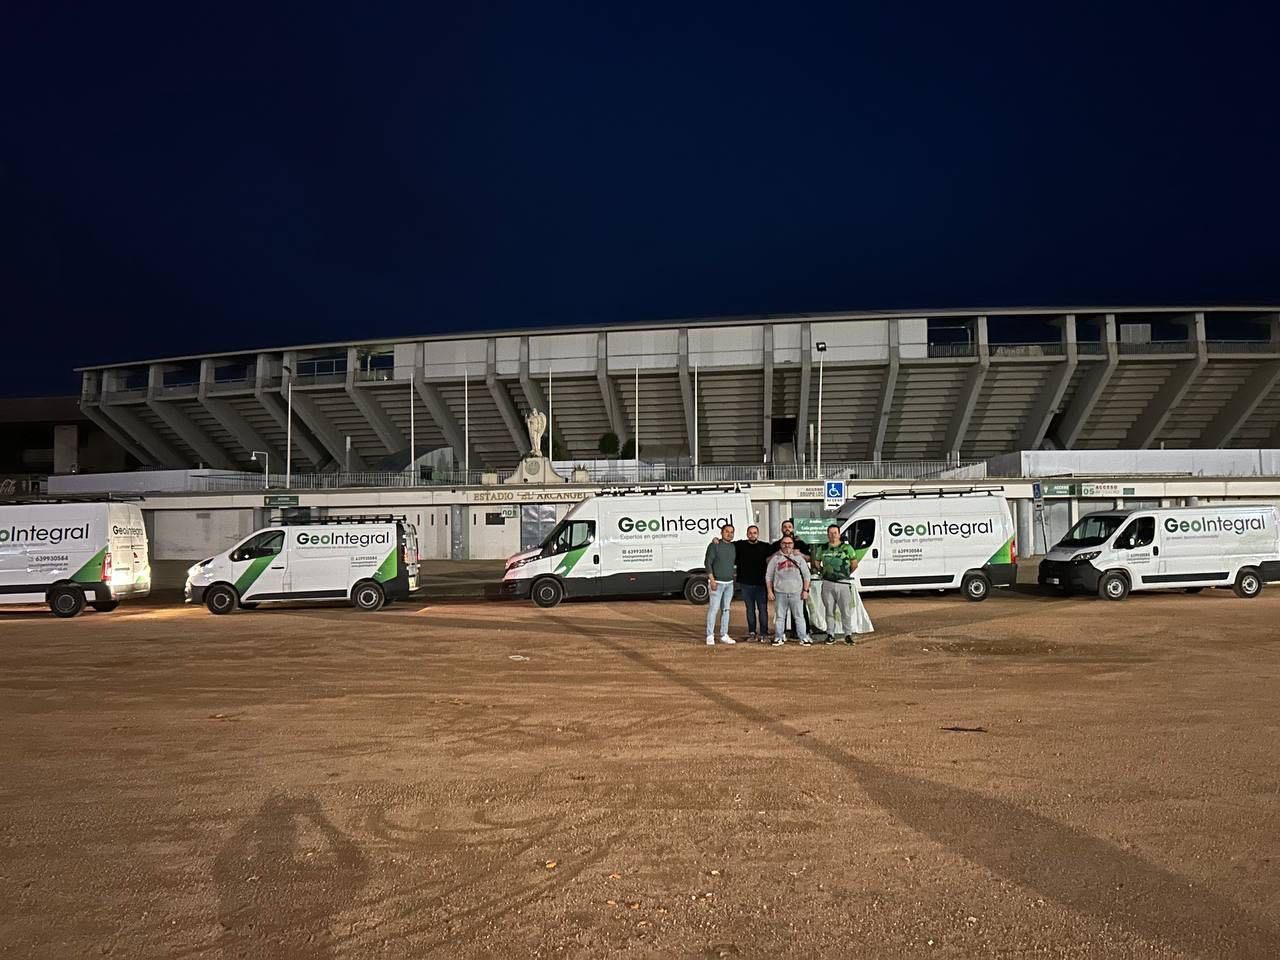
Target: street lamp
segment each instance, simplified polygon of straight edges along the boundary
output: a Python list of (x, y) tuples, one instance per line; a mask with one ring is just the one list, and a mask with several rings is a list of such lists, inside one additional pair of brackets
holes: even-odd
[(287, 377), (287, 420), (286, 443), (286, 489), (291, 488), (292, 423), (292, 396), (293, 372), (290, 366), (282, 364), (282, 371)]
[(822, 422), (824, 382), (823, 373), (823, 361), (826, 350), (826, 341), (817, 341), (816, 346), (819, 359), (819, 392), (817, 418), (816, 463), (816, 476), (820, 478), (822, 474)]
[(269, 488), (269, 453), (265, 451), (251, 451), (251, 460), (256, 463), (260, 454), (262, 456), (264, 465), (264, 489)]

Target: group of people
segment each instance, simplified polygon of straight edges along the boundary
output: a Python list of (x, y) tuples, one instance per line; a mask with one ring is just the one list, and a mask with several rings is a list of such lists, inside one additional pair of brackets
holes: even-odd
[(812, 643), (806, 624), (805, 605), (814, 577), (826, 584), (820, 591), (827, 625), (825, 643), (832, 644), (839, 639), (832, 626), (837, 615), (845, 644), (853, 645), (853, 619), (852, 576), (859, 563), (852, 547), (841, 539), (839, 525), (828, 526), (826, 543), (810, 546), (795, 533), (793, 522), (783, 521), (779, 538), (771, 543), (760, 540), (758, 525), (748, 526), (745, 540), (734, 540), (734, 526), (726, 524), (721, 529), (721, 536), (708, 546), (705, 559), (710, 591), (706, 625), (706, 645), (717, 643), (716, 622), (719, 618), (719, 643), (733, 645), (736, 641), (728, 635), (735, 582), (746, 606), (747, 641), (769, 642), (768, 602), (775, 603), (772, 645), (784, 645), (788, 620), (802, 646)]

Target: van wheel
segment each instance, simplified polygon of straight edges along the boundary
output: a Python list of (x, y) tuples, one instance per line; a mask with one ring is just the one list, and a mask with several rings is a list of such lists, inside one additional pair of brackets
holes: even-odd
[(691, 603), (697, 605), (708, 604), (710, 592), (708, 580), (704, 577), (693, 577), (686, 581), (683, 592), (686, 600)]
[(85, 607), (85, 598), (82, 590), (76, 587), (60, 586), (53, 589), (49, 592), (48, 602), (52, 613), (59, 618), (71, 618), (80, 614)]
[(1262, 592), (1263, 582), (1257, 570), (1250, 568), (1244, 568), (1238, 574), (1233, 587), (1233, 591), (1237, 597), (1249, 599), (1256, 597)]
[(119, 601), (102, 601), (100, 602), (90, 602), (90, 606), (96, 611), (101, 612), (110, 612), (116, 609), (119, 605)]
[(536, 581), (531, 588), (531, 597), (536, 605), (543, 608), (550, 608), (555, 606), (562, 600), (564, 591), (559, 581), (550, 577), (545, 577)]
[(962, 589), (965, 596), (969, 601), (978, 602), (985, 600), (989, 595), (991, 588), (991, 583), (988, 577), (983, 573), (970, 573), (965, 576), (962, 582)]
[(225, 584), (215, 584), (208, 589), (205, 594), (205, 603), (208, 610), (214, 615), (224, 615), (232, 612), (236, 608), (238, 597), (234, 588)]
[(1116, 601), (1124, 600), (1128, 596), (1130, 588), (1129, 582), (1123, 574), (1116, 572), (1110, 572), (1103, 575), (1099, 582), (1098, 591), (1100, 598)]
[(385, 600), (385, 595), (381, 586), (374, 581), (363, 581), (354, 588), (352, 598), (354, 606), (358, 609), (371, 612), (376, 611), (382, 607)]

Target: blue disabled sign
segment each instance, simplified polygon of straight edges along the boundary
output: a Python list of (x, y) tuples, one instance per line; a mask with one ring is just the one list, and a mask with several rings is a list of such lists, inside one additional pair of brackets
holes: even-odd
[(825, 493), (825, 509), (829, 511), (839, 509), (845, 503), (845, 481), (841, 480), (829, 480), (824, 483)]

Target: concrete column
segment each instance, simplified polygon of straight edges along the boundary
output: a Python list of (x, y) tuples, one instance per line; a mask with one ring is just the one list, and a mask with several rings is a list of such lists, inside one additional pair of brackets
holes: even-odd
[(103, 402), (100, 409), (109, 419), (113, 420), (124, 433), (134, 438), (150, 455), (145, 462), (173, 469), (181, 469), (193, 466), (166, 441), (162, 438), (134, 411), (124, 405), (111, 402), (110, 395), (115, 388), (120, 371), (108, 370), (104, 372)]
[(612, 432), (618, 437), (620, 446), (630, 438), (631, 434), (618, 386), (610, 375), (608, 356), (608, 334), (601, 331), (597, 337), (597, 355), (596, 376), (601, 395)]
[[(254, 396), (287, 436), (289, 432), (287, 404), (285, 398), (287, 384), (283, 377), (279, 390), (268, 385), (273, 372), (273, 359), (267, 354), (258, 354), (256, 363)], [(293, 445), (310, 461), (316, 470), (322, 470), (331, 462), (329, 457), (295, 417), (292, 432)]]
[(888, 345), (887, 366), (872, 432), (872, 441), (869, 453), (871, 459), (876, 462), (880, 462), (887, 434), (888, 424), (898, 380), (901, 355), (899, 321), (895, 318), (887, 321)]
[(348, 348), (345, 387), (346, 393), (361, 414), (370, 424), (388, 454), (396, 454), (407, 449), (409, 445), (407, 439), (395, 423), (382, 407), (373, 390), (360, 384), (357, 378), (359, 370), (359, 349), (353, 346)]
[[(363, 472), (367, 470), (367, 465), (357, 452), (352, 450), (348, 461), (345, 436), (340, 433), (306, 391), (295, 384), (292, 393), (292, 404), (295, 417), (305, 426), (330, 455), (340, 471), (349, 468), (353, 472)], [(293, 351), (284, 354), (284, 365), (296, 373), (297, 356)], [(284, 377), (281, 384), (281, 395), (287, 399), (288, 393), (288, 378)]]
[(80, 408), (84, 415), (120, 447), (141, 464), (148, 465), (154, 463), (153, 456), (139, 444), (101, 410), (101, 398), (105, 376), (103, 371), (86, 371), (83, 375)]
[(519, 346), (519, 376), (522, 389), (530, 408), (538, 410), (545, 414), (547, 410), (547, 403), (539, 382), (531, 376), (529, 350), (529, 337), (520, 337)]
[(694, 444), (693, 440), (696, 430), (695, 426), (697, 414), (689, 358), (688, 329), (683, 327), (678, 330), (678, 345), (677, 368), (681, 391), (682, 404), (686, 423), (686, 448), (692, 457)]
[(774, 373), (774, 324), (766, 324), (763, 329), (762, 438), (762, 463), (773, 463), (772, 446), (773, 442), (772, 433)]
[(200, 426), (192, 421), (176, 402), (164, 400), (162, 394), (164, 367), (159, 364), (152, 364), (149, 369), (149, 384), (147, 393), (146, 406), (176, 434), (206, 464), (221, 469), (231, 470), (236, 468), (235, 462)]
[(1075, 314), (1067, 314), (1059, 321), (1064, 349), (1064, 359), (1050, 375), (1049, 379), (1027, 418), (1019, 442), (1019, 450), (1036, 450), (1041, 446), (1078, 365), (1078, 346)]
[(811, 387), (812, 357), (811, 327), (807, 321), (801, 325), (801, 341), (800, 346), (801, 372), (797, 414), (796, 457), (798, 463), (804, 463), (806, 458), (808, 424)]
[[(1261, 403), (1280, 383), (1280, 360), (1272, 359), (1260, 363), (1248, 380), (1238, 388), (1236, 392), (1215, 418), (1206, 428), (1201, 438), (1202, 445), (1217, 448), (1227, 448), (1241, 428), (1245, 425)], [(1273, 313), (1268, 316), (1269, 339), (1273, 352), (1280, 353), (1280, 314)], [(1274, 446), (1280, 431), (1279, 424), (1267, 445)]]
[(79, 472), (78, 454), (79, 436), (79, 429), (77, 424), (60, 424), (53, 427), (53, 449), (54, 459), (53, 468), (55, 474), (71, 474)]
[(1179, 363), (1173, 374), (1168, 378), (1131, 429), (1125, 440), (1124, 449), (1148, 449), (1156, 442), (1159, 434), (1208, 362), (1204, 312), (1198, 312), (1183, 321), (1187, 326), (1189, 346), (1196, 356), (1192, 359)]
[(485, 383), (512, 438), (518, 457), (523, 457), (527, 451), (528, 443), (527, 431), (513, 404), (504, 384), (498, 378), (496, 366), (496, 338), (489, 338), (486, 345)]
[(224, 400), (208, 395), (214, 381), (214, 360), (206, 359), (201, 362), (200, 382), (198, 396), (199, 401), (242, 448), (243, 459), (248, 459), (255, 450), (264, 452), (269, 456), (271, 469), (279, 468), (279, 472), (283, 472), (285, 460), (281, 449), (268, 442), (249, 421), (245, 419), (233, 405)]
[(1102, 322), (1102, 341), (1105, 353), (1104, 361), (1091, 363), (1067, 410), (1058, 416), (1050, 429), (1050, 435), (1054, 437), (1059, 448), (1064, 450), (1073, 448), (1081, 435), (1088, 419), (1118, 367), (1119, 360), (1115, 314), (1106, 314)]
[(961, 453), (967, 431), (990, 366), (987, 324), (987, 316), (978, 316), (975, 321), (975, 337), (977, 356), (975, 363), (969, 368), (954, 412), (950, 420), (944, 441), (944, 454), (957, 460)]
[(433, 420), (452, 449), (455, 464), (461, 466), (465, 461), (466, 446), (464, 432), (457, 423), (444, 399), (434, 384), (426, 382), (424, 376), (424, 344), (418, 344), (415, 354), (414, 384), (419, 397), (427, 408), (428, 414)]

